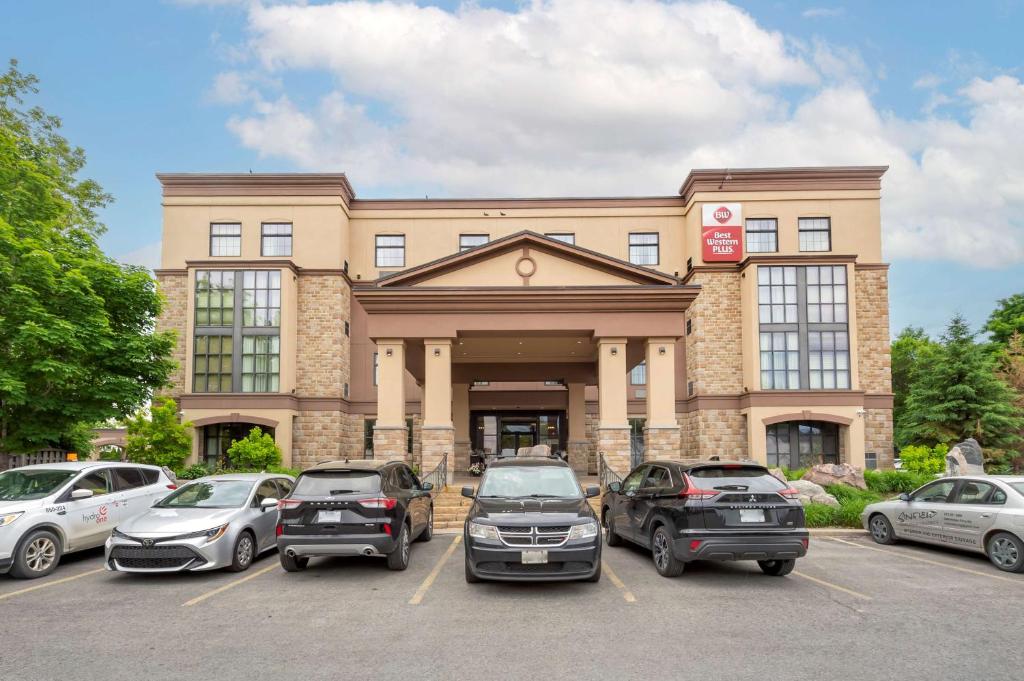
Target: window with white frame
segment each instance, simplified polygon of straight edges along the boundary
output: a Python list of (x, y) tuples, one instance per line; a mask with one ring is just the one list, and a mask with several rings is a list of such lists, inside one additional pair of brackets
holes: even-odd
[(575, 245), (575, 233), (563, 233), (545, 233), (546, 237), (571, 245)]
[(752, 218), (746, 220), (746, 242), (745, 246), (748, 253), (769, 253), (778, 251), (777, 232), (777, 218)]
[(632, 385), (646, 385), (646, 362), (641, 362), (633, 368), (630, 373), (630, 381)]
[(809, 388), (814, 389), (850, 389), (849, 346), (848, 332), (844, 331), (808, 331), (809, 368)]
[(291, 257), (292, 253), (292, 223), (262, 223), (261, 228), (261, 256)]
[(483, 234), (460, 234), (459, 241), (459, 251), (462, 252), (486, 244), (489, 240), (489, 235)]
[(655, 232), (651, 233), (629, 233), (629, 262), (636, 265), (646, 266), (659, 264), (659, 233)]
[(210, 257), (241, 256), (241, 223), (210, 223)]
[(831, 250), (830, 218), (823, 217), (819, 218), (798, 218), (799, 250), (803, 252), (822, 252)]
[(376, 235), (375, 240), (375, 263), (377, 268), (405, 267), (405, 239), (404, 235)]

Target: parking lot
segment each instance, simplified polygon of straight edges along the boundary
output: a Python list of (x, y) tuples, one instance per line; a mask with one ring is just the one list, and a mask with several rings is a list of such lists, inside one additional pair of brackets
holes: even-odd
[(840, 678), (1019, 679), (1024, 661), (1020, 624), (1024, 615), (1024, 576), (999, 572), (983, 557), (914, 545), (879, 547), (863, 535), (813, 538), (809, 554), (788, 578), (765, 577), (755, 564), (694, 563), (682, 577), (672, 580), (657, 576), (646, 553), (636, 548), (604, 548), (604, 574), (600, 583), (466, 584), (460, 535), (439, 535), (430, 543), (414, 545), (410, 569), (396, 574), (374, 559), (315, 559), (303, 574), (282, 572), (276, 554), (265, 555), (247, 572), (158, 576), (120, 574), (103, 571), (101, 551), (68, 557), (56, 573), (37, 582), (0, 578), (0, 620), (6, 624), (0, 649), (0, 679), (260, 679), (272, 674), (306, 679), (491, 678), (766, 678), (809, 679)]

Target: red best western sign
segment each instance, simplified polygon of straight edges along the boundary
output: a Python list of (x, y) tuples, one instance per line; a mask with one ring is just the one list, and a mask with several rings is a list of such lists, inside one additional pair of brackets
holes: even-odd
[(741, 260), (743, 252), (742, 239), (742, 209), (740, 203), (704, 203), (702, 207), (702, 259), (706, 262), (737, 262)]

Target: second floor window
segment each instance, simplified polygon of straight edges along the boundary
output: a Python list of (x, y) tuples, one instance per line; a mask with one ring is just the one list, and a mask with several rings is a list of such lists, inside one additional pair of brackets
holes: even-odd
[(798, 218), (799, 234), (799, 251), (804, 252), (822, 252), (831, 250), (830, 218)]
[(379, 268), (404, 267), (405, 263), (405, 239), (404, 235), (377, 235), (375, 239), (375, 265)]
[(261, 236), (261, 256), (285, 256), (290, 257), (292, 254), (292, 224), (288, 223), (264, 223), (261, 227), (262, 231)]
[(489, 236), (485, 234), (461, 234), (459, 238), (459, 251), (462, 252), (485, 244), (489, 241)]
[(629, 262), (633, 264), (646, 266), (659, 264), (659, 233), (654, 233), (630, 233), (629, 238)]
[(546, 233), (545, 236), (552, 239), (571, 245), (575, 245), (575, 233)]
[(210, 228), (210, 257), (241, 256), (241, 223), (211, 223)]
[(771, 219), (759, 218), (746, 220), (746, 249), (748, 253), (769, 253), (778, 251), (777, 238), (777, 219)]
[(630, 371), (630, 381), (632, 385), (646, 385), (646, 362), (641, 362)]

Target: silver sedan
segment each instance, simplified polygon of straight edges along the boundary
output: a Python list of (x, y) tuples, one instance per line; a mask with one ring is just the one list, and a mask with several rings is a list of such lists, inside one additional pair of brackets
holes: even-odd
[(289, 475), (261, 474), (231, 474), (201, 478), (184, 485), (155, 504), (145, 512), (117, 526), (106, 543), (105, 560), (108, 570), (130, 572), (168, 572), (209, 570), (224, 568), (234, 571), (245, 571), (260, 553), (276, 547), (277, 501), (290, 493), (295, 481)]
[(909, 494), (902, 494), (895, 499), (868, 505), (861, 516), (862, 524), (878, 544), (891, 544), (900, 539), (905, 539), (953, 547), (983, 553), (1002, 571), (1024, 572), (1024, 476), (944, 477), (927, 484)]

